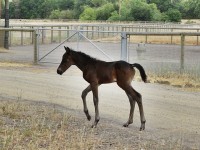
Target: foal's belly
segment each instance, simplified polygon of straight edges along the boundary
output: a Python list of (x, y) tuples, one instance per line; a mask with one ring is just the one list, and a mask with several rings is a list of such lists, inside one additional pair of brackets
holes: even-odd
[(116, 74), (114, 70), (109, 70), (105, 69), (104, 71), (98, 73), (98, 78), (99, 84), (109, 83), (116, 82)]

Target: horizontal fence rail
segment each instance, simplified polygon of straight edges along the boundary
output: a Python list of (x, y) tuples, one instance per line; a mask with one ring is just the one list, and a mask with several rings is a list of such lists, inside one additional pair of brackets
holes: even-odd
[[(59, 24), (58, 23), (54, 23), (54, 25), (53, 25), (49, 23), (44, 24), (46, 23), (31, 24), (31, 22), (29, 22), (29, 24), (18, 23), (14, 23), (10, 25), (10, 28), (18, 29), (20, 30), (21, 29), (25, 30), (21, 32), (21, 36), (19, 37), (21, 42), (19, 43), (15, 43), (14, 40), (15, 36), (14, 34), (10, 34), (10, 40), (9, 38), (10, 44), (11, 45), (18, 45), (18, 44), (22, 45), (26, 45), (27, 37), (32, 38), (32, 33), (29, 35), (22, 33), (26, 30), (40, 30), (40, 36), (42, 40), (41, 43), (45, 44), (46, 39), (48, 38), (50, 42), (49, 43), (59, 42), (60, 43), (61, 42), (63, 38), (70, 36), (69, 32), (73, 30), (78, 30), (89, 31), (84, 34), (88, 37), (90, 33), (91, 40), (100, 38), (104, 38), (113, 36), (113, 32), (148, 32), (152, 33), (152, 32), (156, 33), (161, 32), (168, 32), (172, 33), (177, 32), (196, 32), (198, 33), (200, 29), (200, 25), (196, 24), (184, 24), (162, 23), (155, 23), (157, 22), (149, 23), (133, 22), (124, 24), (120, 23), (87, 23), (77, 24), (79, 23), (65, 23), (63, 22)], [(200, 44), (199, 43), (199, 36), (196, 36), (196, 45)], [(148, 37), (146, 34), (145, 40), (146, 44), (148, 41)], [(175, 35), (171, 35), (171, 45), (173, 42), (173, 36)], [(94, 32), (98, 32), (99, 34), (94, 35)], [(32, 44), (33, 42), (29, 43)]]

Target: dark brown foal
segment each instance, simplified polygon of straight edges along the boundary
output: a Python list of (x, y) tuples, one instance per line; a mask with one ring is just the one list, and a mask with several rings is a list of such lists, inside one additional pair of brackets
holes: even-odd
[(66, 51), (59, 66), (57, 70), (57, 73), (61, 75), (72, 65), (76, 65), (83, 73), (83, 77), (89, 84), (89, 86), (82, 92), (82, 96), (84, 111), (88, 120), (91, 120), (91, 115), (90, 117), (86, 102), (86, 97), (89, 92), (92, 91), (93, 95), (93, 99), (95, 110), (95, 120), (92, 126), (92, 127), (96, 127), (100, 119), (99, 115), (98, 102), (99, 104), (98, 91), (98, 86), (102, 84), (108, 83), (117, 82), (118, 86), (122, 88), (126, 93), (129, 99), (130, 105), (130, 112), (128, 120), (123, 126), (127, 128), (129, 124), (133, 123), (133, 115), (136, 101), (139, 107), (141, 124), (140, 130), (144, 130), (145, 128), (145, 124), (146, 120), (145, 120), (143, 107), (141, 95), (137, 92), (135, 91), (131, 85), (131, 83), (135, 74), (135, 70), (134, 67), (136, 67), (140, 72), (141, 77), (144, 82), (146, 82), (147, 78), (147, 77), (143, 68), (140, 64), (130, 64), (124, 61), (105, 62), (105, 61), (98, 60), (87, 55), (81, 52), (77, 52), (67, 47), (64, 47)]

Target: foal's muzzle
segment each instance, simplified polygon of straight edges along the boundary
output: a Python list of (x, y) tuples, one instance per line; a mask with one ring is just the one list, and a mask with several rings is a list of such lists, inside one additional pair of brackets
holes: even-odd
[(63, 72), (59, 67), (57, 70), (57, 74), (62, 75), (63, 73)]

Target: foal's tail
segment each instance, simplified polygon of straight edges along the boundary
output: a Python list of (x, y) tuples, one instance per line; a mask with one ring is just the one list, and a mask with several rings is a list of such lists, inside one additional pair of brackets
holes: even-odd
[(137, 68), (139, 70), (141, 77), (144, 82), (147, 82), (147, 76), (144, 69), (140, 64), (135, 63), (133, 64), (132, 65), (132, 66)]

